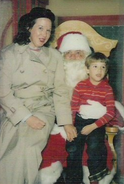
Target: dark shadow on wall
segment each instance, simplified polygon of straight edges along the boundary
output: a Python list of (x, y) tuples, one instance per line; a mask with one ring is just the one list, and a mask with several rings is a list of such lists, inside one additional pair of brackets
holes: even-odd
[(124, 26), (94, 26), (94, 29), (101, 35), (107, 38), (112, 39), (118, 40), (118, 43), (116, 48), (112, 50), (109, 58), (110, 60), (109, 78), (110, 85), (112, 86), (116, 99), (117, 100), (121, 102), (122, 102), (122, 97), (123, 85), (122, 81), (123, 73), (123, 52), (124, 48), (123, 44), (124, 30)]

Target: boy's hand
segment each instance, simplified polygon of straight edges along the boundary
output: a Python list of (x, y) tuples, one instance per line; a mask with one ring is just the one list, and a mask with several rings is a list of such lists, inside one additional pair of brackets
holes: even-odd
[(86, 135), (90, 134), (91, 132), (97, 128), (97, 126), (94, 122), (93, 124), (89, 125), (86, 126), (82, 129), (81, 134)]
[(67, 135), (67, 140), (71, 142), (72, 141), (73, 141), (76, 136), (77, 138), (77, 132), (76, 128), (72, 125), (64, 125), (64, 128)]

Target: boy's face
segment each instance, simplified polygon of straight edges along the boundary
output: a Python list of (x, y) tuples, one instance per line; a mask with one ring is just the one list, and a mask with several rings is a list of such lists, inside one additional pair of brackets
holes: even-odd
[(91, 64), (89, 68), (88, 70), (87, 68), (87, 72), (89, 75), (90, 80), (92, 84), (96, 85), (100, 83), (103, 78), (104, 78), (106, 74), (106, 69), (107, 71), (106, 67), (106, 64), (101, 62), (96, 62), (98, 61), (91, 63)]

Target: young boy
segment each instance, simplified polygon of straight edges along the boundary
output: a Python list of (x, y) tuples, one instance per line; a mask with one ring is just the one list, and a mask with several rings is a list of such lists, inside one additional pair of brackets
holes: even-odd
[[(90, 174), (89, 179), (91, 184), (97, 184), (103, 177), (109, 173), (106, 162), (107, 158), (107, 151), (104, 140), (105, 140), (105, 125), (114, 117), (115, 111), (114, 97), (112, 89), (108, 83), (106, 77), (108, 70), (108, 64), (109, 60), (104, 54), (97, 52), (98, 53), (93, 53), (88, 56), (85, 63), (86, 68), (89, 78), (84, 81), (79, 82), (75, 88), (73, 93), (71, 105), (72, 109), (74, 123), (77, 130), (78, 136), (71, 142), (67, 141), (66, 148), (68, 153), (67, 164), (67, 175), (66, 180), (67, 184), (73, 183), (78, 184), (82, 183), (83, 178), (82, 167), (82, 151), (83, 153), (85, 143), (87, 144), (88, 166)], [(80, 106), (88, 104), (87, 100), (94, 100), (100, 103), (106, 107), (106, 112), (103, 116), (98, 119), (94, 119), (90, 118), (88, 119), (84, 119), (80, 112)]]

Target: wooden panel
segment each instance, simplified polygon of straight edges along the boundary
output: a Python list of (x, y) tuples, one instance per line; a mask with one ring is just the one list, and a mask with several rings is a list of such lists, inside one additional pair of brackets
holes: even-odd
[(64, 21), (71, 20), (80, 20), (86, 22), (91, 25), (93, 26), (94, 25), (107, 25), (111, 26), (118, 25), (124, 25), (124, 15), (107, 15), (109, 16), (103, 15), (105, 16), (74, 16), (68, 17), (70, 16), (64, 17), (58, 17), (58, 25), (64, 22)]
[(123, 53), (124, 49), (123, 44), (123, 39), (122, 39), (124, 35), (124, 26), (93, 26), (93, 27), (98, 33), (107, 38), (112, 39), (117, 39), (118, 41), (117, 47), (111, 51), (110, 58), (110, 66), (109, 75), (110, 83), (113, 88), (115, 95), (116, 99), (121, 102), (123, 102), (124, 95), (123, 90), (124, 85), (123, 66)]
[(20, 17), (26, 13), (27, 13), (31, 10), (32, 6), (32, 0), (25, 0), (27, 1), (23, 0), (19, 1), (21, 0), (12, 0), (12, 4), (13, 8), (12, 6), (13, 10), (13, 35), (14, 37), (17, 33), (18, 25), (18, 21)]
[(102, 52), (103, 53), (107, 56), (109, 56), (112, 49), (116, 47), (118, 41), (113, 39), (108, 39), (103, 36), (102, 36), (95, 31), (93, 27), (86, 23), (87, 22), (76, 20), (72, 20), (64, 22), (56, 28), (55, 38), (53, 43), (52, 44), (53, 47), (55, 48), (57, 45), (57, 40), (63, 35), (71, 31), (72, 32), (79, 32), (86, 36), (88, 40), (89, 44), (94, 50), (94, 51), (98, 52)]

